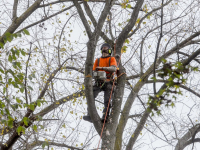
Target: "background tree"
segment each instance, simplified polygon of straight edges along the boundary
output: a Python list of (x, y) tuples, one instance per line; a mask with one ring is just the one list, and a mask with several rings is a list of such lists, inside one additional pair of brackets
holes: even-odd
[[(2, 0), (0, 4), (1, 8), (1, 17), (0, 21), (1, 33), (0, 42), (1, 50), (0, 75), (1, 85), (1, 99), (0, 103), (1, 115), (1, 149), (36, 149), (40, 148), (55, 149), (81, 149), (98, 148), (110, 150), (133, 149), (197, 149), (199, 140), (198, 136), (199, 128), (198, 78), (199, 66), (198, 56), (200, 52), (199, 45), (199, 22), (197, 16), (199, 16), (199, 1), (192, 0), (185, 2), (181, 2), (169, 0), (142, 0), (138, 1), (132, 0), (91, 0), (87, 1), (67, 0), (57, 1), (53, 0), (19, 1), (9, 2)], [(109, 122), (105, 124), (101, 139), (101, 146), (98, 142), (102, 131), (102, 125), (99, 115), (102, 109), (102, 94), (94, 103), (92, 89), (92, 68), (95, 57), (100, 56), (100, 45), (105, 42), (109, 43), (115, 49), (114, 54), (119, 64), (119, 68), (116, 88), (112, 104), (112, 109)], [(93, 124), (82, 121), (82, 116), (87, 112), (87, 103)]]

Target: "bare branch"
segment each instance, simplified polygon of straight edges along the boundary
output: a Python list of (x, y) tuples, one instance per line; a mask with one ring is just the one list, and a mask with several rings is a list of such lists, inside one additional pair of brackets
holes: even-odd
[(13, 9), (13, 19), (14, 21), (17, 17), (17, 12), (18, 0), (14, 0)]
[(47, 20), (51, 18), (56, 16), (57, 15), (62, 13), (72, 8), (73, 7), (75, 6), (73, 5), (71, 6), (70, 6), (64, 9), (63, 10), (53, 14), (54, 15), (51, 15), (36, 22), (29, 25), (18, 31), (17, 32), (17, 33), (21, 32), (25, 29), (27, 29), (38, 24)]
[[(149, 106), (145, 111), (141, 119), (136, 128), (134, 132), (129, 140), (129, 141), (126, 147), (126, 150), (129, 150), (133, 148), (133, 146), (137, 139), (145, 124), (152, 110), (153, 109)], [(166, 84), (163, 84), (160, 89), (157, 93), (159, 93), (159, 91), (166, 88), (167, 87)]]
[[(91, 10), (87, 2), (85, 1), (83, 2), (85, 10), (87, 14), (92, 22), (95, 28), (97, 26), (97, 22), (93, 15)], [(113, 41), (108, 38), (104, 33), (104, 31), (103, 33), (101, 30), (100, 35), (107, 43), (109, 43), (112, 47), (114, 43), (113, 42)]]
[(83, 11), (80, 5), (77, 0), (73, 0), (73, 2), (75, 6), (76, 7), (80, 17), (85, 28), (88, 36), (89, 38), (90, 39), (92, 35), (92, 32), (90, 27), (85, 16)]
[(172, 0), (169, 0), (169, 1), (162, 5), (162, 6), (152, 10), (153, 11), (148, 12), (145, 16), (140, 19), (140, 21), (137, 26), (136, 29), (132, 30), (134, 31), (127, 36), (130, 37), (134, 34), (135, 34), (135, 33), (140, 27), (140, 26), (144, 19), (145, 19), (154, 12), (159, 11), (157, 10), (161, 9), (170, 3)]
[[(161, 9), (161, 29), (160, 34), (157, 45), (155, 57), (154, 62), (153, 77), (156, 78), (156, 70), (155, 72), (156, 68), (156, 63), (158, 55), (158, 52), (161, 40), (163, 36), (163, 7)], [(156, 93), (156, 82), (154, 82), (153, 84), (154, 96)], [(162, 6), (163, 6), (163, 2), (165, 1), (162, 0)]]
[(3, 40), (5, 37), (7, 32), (12, 33), (14, 33), (16, 29), (20, 26), (22, 22), (26, 19), (38, 8), (40, 4), (43, 0), (37, 0), (32, 4), (33, 5), (29, 7), (21, 16), (14, 20), (13, 21), (12, 23), (0, 38), (0, 42), (4, 43), (4, 40)]
[[(70, 146), (66, 144), (62, 143), (58, 143), (49, 141), (48, 144), (48, 145), (61, 147), (66, 148), (68, 148), (72, 150), (84, 150), (81, 148)], [(28, 150), (29, 149), (33, 149), (38, 146), (42, 146), (43, 143), (47, 141), (45, 141), (38, 140), (33, 142), (32, 143), (27, 145)]]

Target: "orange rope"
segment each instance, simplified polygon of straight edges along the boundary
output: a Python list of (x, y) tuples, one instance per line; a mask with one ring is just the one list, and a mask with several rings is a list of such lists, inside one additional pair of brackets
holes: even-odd
[[(115, 80), (116, 78), (114, 78), (111, 92), (109, 100), (107, 109), (106, 114), (105, 116), (103, 125), (100, 137), (98, 145), (97, 150), (99, 149), (99, 147), (101, 140), (103, 132), (105, 125), (105, 123), (108, 111), (110, 103), (110, 102), (112, 95), (112, 94), (114, 87)], [(122, 53), (121, 53), (119, 61), (117, 65), (118, 67), (121, 59), (121, 57)], [(117, 78), (118, 78), (122, 75), (126, 73), (121, 73)], [(115, 42), (114, 49), (114, 53), (115, 51), (115, 47), (116, 43)]]

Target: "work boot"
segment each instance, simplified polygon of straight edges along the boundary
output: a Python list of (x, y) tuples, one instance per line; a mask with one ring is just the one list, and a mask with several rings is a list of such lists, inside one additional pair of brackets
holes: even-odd
[(101, 122), (104, 123), (104, 119), (106, 124), (107, 122), (109, 117), (108, 113), (105, 119), (105, 115), (104, 113), (101, 119)]
[(90, 117), (88, 113), (86, 116), (83, 116), (83, 120), (87, 121), (91, 123), (92, 123), (91, 117)]

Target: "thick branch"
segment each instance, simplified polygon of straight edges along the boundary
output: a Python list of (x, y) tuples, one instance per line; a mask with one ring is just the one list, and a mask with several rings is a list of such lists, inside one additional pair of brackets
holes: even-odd
[[(186, 144), (183, 145), (183, 150), (185, 147), (191, 144), (193, 144), (197, 142), (200, 143), (200, 138), (194, 138), (196, 139), (192, 139), (184, 143)], [(181, 150), (182, 150), (182, 149), (178, 149)]]
[(50, 105), (48, 106), (38, 113), (33, 115), (33, 118), (37, 118), (39, 116), (43, 117), (45, 115), (53, 110), (54, 110), (60, 106), (61, 105), (67, 102), (68, 101), (72, 100), (72, 99), (80, 97), (85, 95), (85, 93), (82, 89), (82, 91), (77, 92), (70, 95), (62, 98), (54, 102)]
[(188, 145), (194, 142), (190, 140), (190, 142), (188, 141), (191, 137), (192, 138), (193, 135), (200, 131), (200, 125), (198, 124), (188, 130), (188, 132), (184, 134), (184, 136), (180, 139), (179, 140), (175, 148), (175, 150), (182, 150)]

